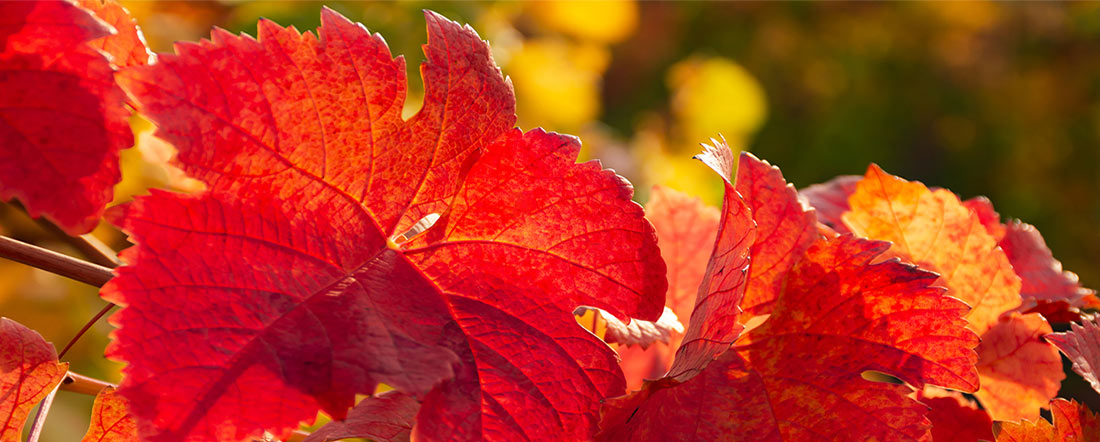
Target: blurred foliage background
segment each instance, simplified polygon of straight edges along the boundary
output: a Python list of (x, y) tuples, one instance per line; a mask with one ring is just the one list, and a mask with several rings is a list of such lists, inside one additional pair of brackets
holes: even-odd
[[(431, 9), (472, 26), (491, 43), (495, 59), (514, 82), (521, 128), (541, 127), (582, 137), (585, 158), (598, 158), (634, 183), (642, 203), (655, 183), (700, 195), (712, 205), (720, 203), (720, 182), (692, 157), (701, 142), (722, 133), (735, 148), (748, 150), (782, 168), (786, 178), (800, 188), (842, 174), (862, 174), (871, 161), (904, 178), (954, 190), (961, 198), (988, 195), (1002, 215), (1037, 225), (1056, 256), (1089, 287), (1100, 287), (1100, 28), (1100, 3), (891, 3), (887, 4), (571, 2), (499, 3), (331, 2), (326, 5), (384, 35), (394, 55), (404, 54), (411, 69), (407, 116), (418, 109), (422, 92), (418, 69), (425, 35), (421, 9)], [(318, 27), (321, 3), (205, 1), (169, 2), (123, 2), (137, 18), (154, 52), (170, 52), (172, 42), (207, 37), (213, 25), (254, 35), (259, 16), (306, 31)], [(60, 348), (103, 304), (92, 288), (6, 261), (0, 261), (0, 312), (40, 331)], [(138, 146), (123, 153), (124, 182), (115, 191), (119, 203), (151, 186), (195, 190), (201, 187), (165, 164), (173, 150), (152, 136), (150, 124), (135, 117)], [(101, 358), (110, 328), (103, 320), (70, 352), (74, 371), (117, 382), (119, 365)], [(91, 398), (61, 393), (43, 440), (77, 440), (85, 430)], [(11, 205), (0, 207), (0, 233), (76, 254)], [(1099, 410), (1100, 400), (1071, 373), (1062, 394), (1090, 401)], [(126, 238), (107, 225), (95, 234), (120, 250)]]

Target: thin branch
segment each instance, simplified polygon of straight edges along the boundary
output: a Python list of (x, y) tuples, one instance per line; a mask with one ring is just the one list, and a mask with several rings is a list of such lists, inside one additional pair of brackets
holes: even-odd
[(0, 257), (7, 258), (19, 262), (93, 286), (100, 287), (113, 277), (111, 270), (105, 267), (55, 252), (0, 235)]
[(58, 390), (56, 385), (53, 390), (41, 402), (37, 411), (28, 436), (27, 442), (37, 442), (40, 436), (47, 415)]
[(90, 233), (77, 236), (71, 236), (49, 221), (44, 218), (37, 218), (36, 220), (40, 226), (55, 236), (61, 239), (76, 249), (90, 261), (94, 263), (105, 267), (112, 268), (118, 267), (121, 263), (117, 256), (117, 252)]
[(100, 311), (81, 328), (60, 352), (57, 359), (61, 359), (72, 347), (96, 322), (110, 311), (116, 305), (112, 303), (109, 303)]

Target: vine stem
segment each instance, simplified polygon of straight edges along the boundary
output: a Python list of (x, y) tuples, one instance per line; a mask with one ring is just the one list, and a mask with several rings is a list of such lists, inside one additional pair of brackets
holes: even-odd
[(0, 256), (18, 262), (94, 286), (100, 287), (113, 277), (111, 270), (105, 267), (65, 255), (4, 236), (0, 236)]
[(90, 261), (96, 264), (110, 268), (118, 267), (121, 264), (114, 250), (90, 233), (77, 236), (71, 236), (52, 223), (43, 218), (37, 218), (37, 222), (45, 230), (64, 241), (79, 251)]
[(116, 305), (112, 303), (109, 303), (101, 309), (95, 316), (85, 323), (85, 325), (73, 336), (62, 350), (58, 353), (58, 359), (61, 359), (72, 347), (96, 322), (110, 311)]
[(27, 442), (37, 442), (40, 437), (41, 432), (43, 428), (46, 417), (59, 388), (55, 387), (43, 400), (40, 404), (29, 432)]

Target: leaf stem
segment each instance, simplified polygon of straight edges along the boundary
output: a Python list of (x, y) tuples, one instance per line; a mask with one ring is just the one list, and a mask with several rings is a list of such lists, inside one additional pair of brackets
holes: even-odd
[(39, 438), (44, 425), (44, 422), (54, 399), (59, 388), (56, 385), (53, 390), (44, 398), (40, 404), (29, 432), (27, 442), (37, 442)]
[(111, 270), (105, 267), (65, 255), (4, 236), (0, 236), (0, 257), (23, 263), (65, 277), (94, 286), (100, 287), (113, 277)]
[(61, 359), (82, 336), (101, 318), (109, 312), (116, 305), (112, 303), (108, 303), (75, 334), (66, 345), (58, 354), (58, 359)]

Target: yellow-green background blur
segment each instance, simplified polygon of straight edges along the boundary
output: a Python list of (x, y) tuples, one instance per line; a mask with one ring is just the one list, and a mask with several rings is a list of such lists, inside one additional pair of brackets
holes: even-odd
[[(541, 127), (582, 137), (585, 158), (597, 158), (635, 183), (638, 201), (645, 202), (651, 185), (661, 184), (701, 196), (718, 205), (721, 189), (717, 178), (692, 158), (698, 143), (723, 133), (733, 147), (748, 150), (780, 167), (788, 180), (800, 188), (842, 174), (862, 174), (871, 161), (904, 178), (951, 189), (964, 198), (986, 194), (1002, 214), (1037, 225), (1056, 256), (1089, 287), (1100, 287), (1100, 18), (1099, 4), (896, 3), (892, 4), (548, 2), (528, 3), (444, 3), (408, 1), (404, 2), (332, 2), (327, 5), (384, 36), (395, 55), (404, 54), (410, 66), (409, 114), (418, 108), (422, 89), (417, 68), (425, 35), (421, 10), (427, 8), (471, 25), (492, 45), (494, 57), (514, 83), (521, 128)], [(302, 2), (124, 2), (138, 20), (152, 49), (170, 52), (172, 41), (202, 39), (213, 25), (253, 35), (259, 16), (306, 31), (317, 28), (321, 3)], [(36, 329), (60, 348), (103, 304), (92, 288), (9, 262), (0, 260), (0, 313)], [(123, 153), (124, 182), (116, 190), (116, 203), (153, 185), (191, 191), (197, 187), (164, 164), (172, 150), (151, 136), (149, 123), (134, 119), (139, 147)], [(91, 398), (61, 392), (42, 440), (77, 441), (87, 427)], [(117, 382), (119, 365), (102, 359), (110, 327), (103, 320), (67, 356), (74, 371)], [(0, 232), (60, 250), (69, 250), (11, 206), (0, 206)], [(1072, 374), (1062, 393), (1084, 399), (1100, 410), (1100, 401)], [(95, 233), (119, 249), (125, 245), (123, 236), (103, 225)]]

